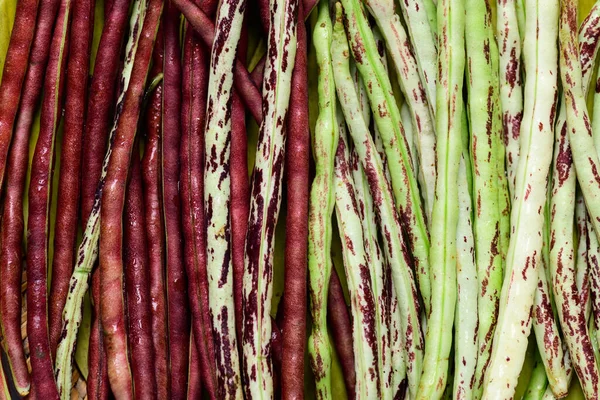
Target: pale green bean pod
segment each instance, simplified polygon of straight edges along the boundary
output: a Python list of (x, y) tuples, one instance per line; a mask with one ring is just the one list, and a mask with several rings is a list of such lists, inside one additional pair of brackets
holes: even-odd
[(327, 305), (329, 281), (331, 273), (332, 263), (331, 257), (332, 223), (331, 219), (335, 204), (334, 175), (334, 164), (339, 135), (336, 114), (336, 97), (331, 56), (332, 26), (327, 2), (322, 1), (318, 6), (318, 14), (313, 34), (313, 42), (315, 47), (318, 67), (318, 91), (319, 113), (312, 137), (312, 143), (316, 174), (311, 187), (309, 206), (309, 241), (308, 248), (309, 288), (312, 322), (312, 330), (308, 343), (311, 367), (315, 376), (317, 399), (330, 399), (334, 395), (331, 391), (331, 370), (332, 354), (327, 325)]
[(458, 289), (455, 320), (454, 371), (453, 399), (467, 399), (472, 398), (478, 354), (477, 336), (478, 326), (478, 301), (479, 295), (476, 264), (475, 259), (475, 248), (472, 221), (473, 209), (468, 176), (470, 172), (470, 166), (468, 158), (468, 150), (464, 149), (460, 164), (458, 179), (458, 192), (459, 206), (456, 244), (457, 248), (457, 289)]
[(552, 158), (553, 128), (557, 93), (557, 57), (556, 40), (558, 28), (558, 0), (527, 0), (527, 36), (524, 49), (526, 71), (531, 71), (525, 86), (524, 122), (521, 127), (521, 154), (518, 164), (511, 220), (511, 234), (501, 295), (498, 321), (494, 336), (490, 361), (484, 379), (483, 399), (505, 399), (513, 396), (524, 360), (531, 326), (530, 314), (538, 280), (538, 271), (541, 258), (544, 217), (544, 207), (547, 193), (546, 184)]
[(266, 79), (263, 85), (263, 120), (260, 127), (254, 168), (252, 176), (251, 197), (246, 238), (242, 298), (243, 304), (242, 347), (246, 397), (250, 399), (269, 399), (274, 397), (273, 376), (273, 367), (271, 361), (271, 307), (273, 287), (273, 258), (275, 243), (275, 231), (281, 204), (283, 174), (285, 155), (285, 129), (281, 121), (286, 120), (289, 104), (292, 74), (294, 67), (296, 51), (296, 17), (298, 6), (298, 0), (272, 1), (270, 3), (270, 22), (269, 26), (267, 58), (264, 75)]
[(452, 344), (452, 333), (457, 294), (456, 272), (457, 264), (457, 232), (459, 208), (459, 200), (457, 184), (462, 150), (463, 120), (463, 102), (462, 93), (465, 68), (465, 2), (461, 0), (442, 0), (438, 5), (439, 54), (438, 61), (436, 130), (437, 134), (436, 154), (437, 177), (431, 227), (432, 244), (430, 248), (431, 310), (427, 325), (423, 370), (416, 399), (436, 399), (442, 396), (446, 385), (450, 352)]
[(519, 154), (519, 138), (523, 107), (523, 98), (521, 72), (521, 39), (519, 33), (519, 29), (516, 5), (520, 0), (497, 0), (496, 21), (496, 28), (499, 45), (499, 66), (500, 90), (502, 109), (502, 115), (504, 135), (504, 143), (506, 147), (506, 157), (508, 180), (510, 194), (514, 194), (515, 177)]
[(470, 130), (470, 149), (473, 174), (474, 224), (475, 248), (479, 291), (480, 295), (478, 309), (479, 318), (478, 341), (479, 350), (474, 394), (475, 398), (480, 398), (485, 370), (489, 362), (498, 309), (498, 301), (502, 285), (503, 271), (501, 245), (501, 233), (500, 186), (498, 176), (499, 155), (497, 149), (500, 144), (497, 139), (494, 125), (496, 100), (499, 94), (494, 84), (491, 45), (493, 40), (491, 14), (485, 0), (466, 0), (466, 44), (468, 81), (468, 103)]
[[(415, 138), (411, 140), (407, 137), (409, 143), (415, 142), (416, 146), (410, 145), (414, 162), (418, 159), (419, 170), (413, 164), (413, 168), (422, 178), (422, 195), (424, 199), (425, 209), (428, 219), (430, 219), (433, 205), (436, 175), (435, 152), (435, 145), (436, 139), (434, 121), (435, 112), (433, 108), (435, 105), (428, 102), (424, 86), (419, 79), (419, 70), (409, 40), (398, 15), (394, 13), (394, 0), (366, 0), (365, 4), (376, 21), (394, 65), (400, 87), (404, 96), (407, 105), (410, 119), (403, 117), (402, 121), (407, 132), (407, 124), (411, 124), (414, 132)], [(416, 147), (416, 152), (412, 151)]]
[[(395, 370), (391, 369), (393, 364), (405, 378), (405, 367), (402, 348), (400, 348), (400, 358), (394, 362), (392, 358), (391, 321), (392, 316), (391, 312), (392, 300), (391, 296), (395, 297), (395, 293), (390, 290), (391, 277), (388, 271), (389, 267), (378, 241), (378, 233), (373, 198), (370, 192), (369, 184), (358, 154), (356, 146), (351, 149), (351, 166), (364, 235), (364, 241), (371, 278), (371, 284), (376, 304), (376, 323), (379, 377), (380, 383), (380, 397), (385, 400), (394, 398), (395, 393), (394, 384)], [(370, 118), (370, 110), (366, 96), (366, 91), (357, 70), (351, 65), (351, 74), (358, 94), (359, 106), (364, 122), (364, 132), (368, 133), (368, 122)], [(333, 51), (335, 76), (346, 73), (344, 67), (347, 62), (338, 59), (338, 54)], [(357, 112), (355, 103), (346, 102), (346, 107), (352, 107), (353, 113)], [(337, 90), (342, 91), (341, 86), (336, 85)], [(340, 97), (340, 102), (349, 98)]]
[(343, 260), (352, 312), (354, 361), (356, 376), (356, 396), (360, 399), (376, 399), (382, 397), (380, 382), (378, 350), (377, 342), (382, 339), (378, 336), (376, 320), (378, 314), (372, 287), (372, 278), (364, 243), (368, 240), (363, 233), (363, 225), (351, 166), (349, 147), (343, 115), (338, 108), (338, 121), (339, 141), (335, 161), (335, 174), (334, 181), (336, 200), (335, 208), (341, 240)]
[(417, 63), (421, 82), (425, 89), (427, 101), (432, 108), (433, 116), (435, 119), (437, 64), (437, 51), (438, 37), (439, 9), (436, 13), (436, 6), (432, 5), (432, 0), (404, 0), (399, 2), (402, 13), (408, 30), (409, 36)]
[[(334, 34), (333, 54), (336, 65), (334, 71), (338, 93), (346, 121), (360, 159), (367, 176), (383, 238), (386, 257), (390, 267), (394, 286), (397, 294), (401, 315), (401, 337), (405, 339), (405, 359), (413, 361), (406, 363), (410, 389), (415, 391), (421, 369), (423, 344), (419, 324), (419, 311), (412, 271), (406, 261), (408, 254), (403, 238), (398, 215), (394, 205), (392, 190), (385, 177), (384, 166), (371, 137), (361, 112), (359, 99), (354, 86), (349, 67), (349, 57), (350, 53), (343, 25), (340, 5), (338, 4)], [(353, 18), (349, 8), (345, 8), (346, 18)], [(373, 94), (368, 92), (370, 99)], [(369, 84), (364, 80), (368, 89)], [(362, 13), (359, 7), (358, 13)]]
[(212, 46), (205, 129), (205, 160), (204, 183), (206, 189), (204, 193), (204, 203), (206, 219), (206, 239), (209, 306), (215, 342), (221, 344), (215, 347), (217, 371), (217, 379), (223, 381), (226, 388), (223, 392), (227, 398), (243, 399), (241, 371), (235, 325), (233, 273), (231, 257), (231, 222), (230, 207), (231, 199), (229, 163), (230, 159), (232, 126), (229, 116), (233, 84), (233, 71), (236, 51), (240, 37), (244, 16), (245, 0), (231, 0), (221, 2), (216, 18), (215, 29), (215, 43), (222, 42), (222, 46)]

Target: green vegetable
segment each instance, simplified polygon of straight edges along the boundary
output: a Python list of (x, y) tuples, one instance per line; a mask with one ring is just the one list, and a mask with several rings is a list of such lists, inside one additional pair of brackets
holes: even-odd
[(339, 135), (336, 117), (336, 99), (331, 56), (332, 28), (327, 1), (318, 4), (318, 15), (313, 34), (313, 38), (319, 71), (318, 82), (319, 113), (312, 139), (313, 152), (316, 174), (311, 188), (309, 208), (309, 241), (308, 254), (309, 276), (309, 290), (313, 325), (308, 344), (312, 370), (315, 376), (317, 399), (328, 399), (332, 397), (331, 386), (331, 364), (332, 360), (331, 347), (327, 330), (327, 302), (328, 288), (332, 265), (330, 253), (331, 249), (332, 228), (331, 219), (335, 203), (335, 195), (333, 183), (335, 154), (337, 149)]

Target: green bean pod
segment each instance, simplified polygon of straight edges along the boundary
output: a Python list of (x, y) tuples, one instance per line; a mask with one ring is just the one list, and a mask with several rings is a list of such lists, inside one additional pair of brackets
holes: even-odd
[(251, 197), (246, 238), (242, 296), (243, 310), (242, 343), (245, 380), (245, 392), (248, 399), (268, 399), (274, 397), (273, 376), (273, 367), (271, 363), (271, 307), (273, 287), (273, 256), (275, 244), (275, 232), (281, 204), (283, 174), (285, 155), (285, 130), (282, 121), (286, 120), (290, 97), (292, 74), (294, 67), (296, 51), (296, 17), (298, 6), (298, 0), (291, 0), (283, 2), (270, 1), (270, 19), (266, 68), (264, 72), (266, 79), (263, 85), (263, 120), (260, 127), (255, 164), (252, 176)]
[(495, 101), (499, 94), (494, 85), (491, 54), (492, 28), (491, 13), (485, 0), (466, 0), (466, 43), (468, 80), (468, 102), (470, 129), (470, 146), (473, 177), (473, 197), (475, 206), (474, 221), (475, 252), (480, 295), (478, 309), (479, 318), (478, 341), (479, 350), (475, 386), (475, 399), (481, 395), (484, 374), (489, 361), (492, 343), (492, 336), (497, 323), (498, 301), (502, 285), (502, 255), (500, 250), (501, 230), (501, 213), (498, 201), (500, 192), (497, 167), (498, 163), (497, 143), (494, 130)]
[(523, 98), (521, 72), (521, 42), (516, 7), (516, 3), (520, 0), (496, 0), (496, 6), (497, 10), (496, 29), (498, 37), (499, 49), (500, 92), (502, 108), (503, 137), (506, 148), (506, 157), (508, 181), (510, 193), (514, 193), (515, 177), (519, 154), (519, 137), (523, 108)]
[(330, 253), (331, 248), (332, 230), (331, 217), (335, 206), (334, 175), (334, 162), (339, 136), (336, 114), (336, 98), (331, 56), (332, 28), (327, 2), (320, 2), (318, 6), (318, 15), (313, 34), (313, 42), (315, 47), (318, 67), (318, 91), (319, 113), (312, 137), (313, 156), (315, 161), (315, 176), (311, 189), (309, 207), (309, 243), (308, 247), (309, 289), (313, 325), (308, 344), (311, 366), (315, 377), (317, 399), (328, 399), (332, 397), (331, 386), (331, 347), (327, 330), (327, 296), (332, 264)]
[(377, 342), (382, 339), (378, 335), (376, 322), (377, 312), (374, 295), (372, 288), (372, 279), (364, 244), (367, 239), (363, 233), (363, 225), (351, 166), (349, 146), (344, 119), (341, 110), (337, 110), (339, 138), (338, 148), (336, 152), (334, 181), (336, 200), (336, 214), (341, 237), (344, 266), (350, 299), (353, 327), (353, 344), (355, 360), (356, 384), (356, 396), (361, 399), (382, 398), (380, 382), (378, 346)]
[[(391, 320), (391, 297), (394, 293), (389, 290), (391, 278), (388, 273), (389, 267), (385, 261), (383, 251), (379, 245), (377, 225), (373, 199), (370, 190), (368, 180), (358, 154), (356, 146), (352, 147), (350, 158), (350, 164), (354, 181), (357, 201), (364, 234), (364, 243), (371, 279), (371, 285), (376, 305), (375, 311), (376, 317), (376, 325), (379, 379), (380, 383), (380, 397), (387, 400), (393, 398), (394, 390), (394, 375), (393, 364), (405, 375), (405, 367), (403, 357), (397, 365), (392, 361)], [(358, 93), (359, 105), (366, 128), (370, 119), (370, 110), (366, 96), (366, 90), (356, 69), (351, 67), (351, 74), (354, 82), (354, 86)], [(338, 66), (335, 50), (332, 54), (336, 71)], [(336, 85), (336, 89), (341, 92), (343, 87)], [(356, 105), (353, 103), (353, 112), (356, 112)], [(345, 100), (341, 96), (340, 101)], [(336, 72), (334, 76), (340, 74)]]
[[(395, 208), (392, 190), (385, 177), (384, 166), (365, 122), (360, 106), (360, 101), (350, 73), (349, 61), (350, 53), (342, 20), (341, 8), (338, 4), (332, 52), (335, 63), (334, 73), (338, 95), (348, 128), (355, 144), (356, 151), (366, 174), (383, 238), (386, 260), (389, 265), (400, 308), (401, 320), (401, 337), (405, 338), (405, 359), (413, 361), (406, 363), (409, 386), (416, 390), (421, 367), (423, 344), (419, 324), (419, 312), (412, 272), (406, 260), (408, 255), (406, 245), (403, 239), (399, 217)], [(364, 85), (368, 88), (368, 82)]]
[[(413, 168), (422, 178), (422, 195), (424, 199), (426, 215), (430, 220), (433, 204), (436, 176), (435, 147), (434, 104), (429, 104), (424, 86), (419, 79), (419, 72), (416, 59), (413, 55), (409, 40), (398, 15), (394, 14), (394, 2), (390, 0), (366, 0), (365, 3), (370, 12), (375, 18), (380, 31), (385, 40), (399, 80), (399, 84), (408, 107), (410, 120), (402, 117), (405, 128), (407, 124), (411, 123), (415, 135), (416, 151), (412, 151), (415, 146), (410, 145), (413, 161), (419, 160), (419, 170), (413, 164)], [(407, 138), (410, 143), (414, 141)]]
[(525, 356), (531, 324), (531, 310), (534, 300), (543, 241), (544, 207), (547, 193), (546, 186), (552, 156), (553, 130), (557, 92), (557, 50), (555, 45), (558, 27), (558, 1), (527, 0), (527, 38), (524, 49), (526, 70), (531, 71), (525, 86), (524, 122), (521, 127), (521, 154), (518, 164), (511, 220), (511, 234), (499, 307), (499, 314), (492, 347), (490, 362), (484, 377), (483, 398), (509, 398), (513, 396)]
[(591, 310), (589, 273), (588, 252), (590, 244), (587, 227), (587, 213), (584, 200), (580, 191), (577, 190), (575, 212), (575, 221), (577, 229), (578, 245), (576, 255), (575, 276), (575, 280), (580, 303), (584, 311), (586, 322), (589, 322)]
[(436, 131), (438, 136), (436, 148), (437, 176), (434, 205), (431, 224), (432, 245), (430, 249), (431, 281), (431, 311), (427, 324), (426, 344), (422, 375), (416, 399), (430, 399), (441, 398), (446, 385), (450, 352), (452, 344), (452, 332), (457, 295), (456, 271), (457, 267), (457, 234), (459, 207), (458, 186), (457, 188), (462, 150), (463, 123), (462, 119), (463, 107), (462, 91), (465, 66), (464, 42), (465, 38), (465, 2), (461, 0), (442, 0), (438, 6), (439, 55), (438, 61)]
[(217, 382), (222, 397), (229, 399), (241, 399), (243, 395), (235, 325), (233, 277), (231, 256), (231, 228), (230, 209), (231, 197), (230, 182), (231, 178), (229, 169), (230, 161), (232, 125), (230, 115), (236, 50), (239, 42), (244, 15), (245, 0), (228, 0), (221, 2), (216, 18), (214, 46), (212, 47), (209, 74), (207, 107), (205, 129), (205, 152), (206, 156), (204, 174), (205, 189), (204, 196), (206, 223), (207, 270), (209, 286), (209, 305), (215, 343)]
[(453, 399), (472, 398), (478, 354), (477, 336), (478, 326), (478, 302), (479, 294), (475, 256), (474, 235), (472, 221), (473, 208), (468, 177), (470, 166), (468, 162), (468, 151), (463, 150), (463, 156), (460, 163), (458, 179), (458, 196), (459, 200), (458, 223), (456, 236), (457, 256), (457, 286), (458, 290), (456, 306), (455, 323), (454, 372)]
[(409, 36), (415, 56), (422, 85), (425, 87), (427, 101), (431, 105), (434, 118), (436, 111), (436, 84), (438, 57), (436, 47), (438, 43), (438, 36), (439, 10), (436, 14), (436, 7), (432, 4), (432, 0), (404, 0), (399, 2), (402, 13), (407, 26)]
[(536, 356), (535, 363), (533, 367), (528, 385), (525, 393), (523, 396), (523, 400), (539, 400), (543, 397), (545, 392), (548, 385), (548, 380), (546, 374), (544, 365), (542, 361), (538, 352), (536, 352)]

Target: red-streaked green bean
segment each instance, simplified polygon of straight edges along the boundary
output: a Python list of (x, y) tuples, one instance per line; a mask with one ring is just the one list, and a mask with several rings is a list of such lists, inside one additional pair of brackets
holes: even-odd
[(508, 398), (513, 396), (522, 365), (524, 361), (531, 324), (531, 313), (536, 287), (542, 248), (542, 236), (544, 221), (544, 208), (547, 191), (546, 186), (551, 160), (557, 89), (557, 52), (555, 44), (558, 28), (558, 1), (545, 1), (529, 0), (527, 4), (527, 38), (524, 49), (526, 70), (530, 71), (525, 88), (524, 122), (521, 127), (521, 154), (518, 164), (511, 220), (512, 228), (501, 295), (498, 321), (494, 337), (490, 362), (484, 378), (483, 398)]

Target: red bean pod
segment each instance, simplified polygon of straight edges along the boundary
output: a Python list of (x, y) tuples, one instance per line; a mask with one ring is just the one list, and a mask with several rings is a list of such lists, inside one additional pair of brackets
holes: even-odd
[(187, 29), (186, 34), (183, 59), (181, 133), (181, 199), (183, 232), (186, 245), (184, 249), (192, 322), (195, 344), (193, 351), (197, 351), (198, 362), (205, 388), (211, 398), (217, 397), (214, 344), (208, 301), (208, 280), (206, 266), (206, 247), (204, 205), (204, 131), (208, 77), (208, 54), (206, 48), (198, 39), (192, 29)]
[(120, 58), (121, 45), (127, 25), (131, 0), (114, 0), (107, 17), (98, 48), (88, 99), (86, 122), (83, 143), (82, 162), (85, 167), (82, 172), (81, 189), (81, 204), (82, 226), (85, 227), (92, 208), (101, 174), (103, 160), (106, 151), (111, 119), (111, 112), (114, 104), (115, 94), (115, 84)]
[(343, 289), (336, 270), (332, 268), (328, 297), (328, 317), (332, 332), (332, 342), (338, 355), (344, 377), (348, 398), (355, 398), (356, 375), (354, 367), (354, 358), (352, 332), (352, 325), (349, 311), (344, 296)]
[[(27, 64), (34, 35), (33, 27), (38, 13), (38, 0), (25, 0), (17, 3), (15, 19), (3, 70), (3, 78), (0, 85), (0, 189), (2, 186), (8, 153), (13, 131), (13, 126), (18, 108)], [(47, 32), (48, 40), (44, 49), (49, 45), (50, 32)]]
[[(258, 124), (262, 123), (262, 99), (259, 90), (253, 83), (249, 73), (244, 65), (240, 60), (236, 60), (234, 67), (234, 84), (238, 92), (244, 103)], [(177, 6), (193, 28), (199, 35), (207, 46), (212, 47), (215, 35), (215, 26), (207, 14), (190, 0), (173, 0), (175, 5)]]
[[(286, 155), (287, 208), (286, 227), (285, 270), (283, 307), (284, 316), (282, 328), (284, 332), (282, 347), (281, 386), (283, 399), (304, 399), (304, 355), (306, 347), (307, 283), (307, 263), (308, 241), (299, 238), (308, 238), (308, 204), (310, 185), (309, 179), (310, 143), (308, 100), (307, 51), (306, 28), (304, 23), (297, 23), (297, 47), (295, 64), (292, 80), (287, 132)], [(300, 1), (298, 14), (300, 19), (304, 16)]]
[[(58, 8), (58, 0), (42, 2), (38, 10), (38, 0), (19, 2), (4, 71), (0, 93), (0, 138), (12, 134), (13, 124), (18, 106), (19, 110), (6, 167), (8, 171), (0, 237), (0, 279), (3, 283), (0, 289), (0, 311), (2, 326), (3, 341), (16, 389), (20, 395), (26, 395), (31, 387), (21, 336), (21, 315), (22, 247), (24, 227), (23, 212), (23, 196), (28, 165), (29, 138), (35, 112), (37, 108), (42, 89), (43, 79), (49, 54), (52, 35), (52, 29)], [(29, 54), (31, 44), (31, 56), (24, 83), (23, 78)], [(34, 38), (32, 27), (35, 23), (38, 14)], [(23, 92), (21, 97), (21, 81), (23, 85)]]
[(193, 400), (194, 399), (201, 399), (202, 393), (202, 382), (201, 371), (200, 356), (195, 344), (195, 340), (193, 330), (190, 335), (190, 345), (189, 368), (188, 367), (189, 373), (188, 382), (187, 399)]
[[(243, 103), (237, 91), (233, 95), (231, 110), (231, 119), (232, 127), (230, 160), (231, 188), (231, 212), (232, 258), (236, 328), (237, 337), (242, 338), (242, 301), (245, 243), (250, 203), (248, 164), (247, 153), (248, 149), (246, 125), (246, 111)], [(245, 63), (247, 48), (247, 27), (245, 22), (244, 24), (238, 46), (238, 59)], [(238, 340), (237, 344), (241, 346), (241, 340)]]
[(75, 260), (80, 184), (81, 156), (89, 67), (90, 51), (93, 34), (94, 4), (93, 0), (81, 0), (74, 3), (66, 81), (65, 115), (59, 178), (58, 199), (56, 214), (53, 261), (49, 311), (49, 324), (51, 351), (54, 357), (62, 329), (62, 315), (69, 288), (69, 283)]
[[(164, 222), (162, 218), (161, 167), (162, 85), (162, 81), (151, 95), (146, 112), (145, 130), (146, 138), (146, 145), (142, 162), (142, 174), (144, 186), (144, 199), (146, 226), (149, 254), (150, 295), (152, 302), (152, 331), (155, 361), (154, 367), (157, 392), (157, 397), (161, 399), (169, 398), (170, 394), (168, 383), (167, 313), (164, 265)], [(150, 76), (153, 77), (162, 72), (164, 48), (162, 42), (162, 31), (159, 31), (154, 49), (153, 66)]]
[(157, 399), (156, 381), (154, 375), (154, 354), (151, 324), (151, 301), (149, 291), (148, 254), (145, 226), (145, 219), (139, 149), (139, 145), (134, 145), (130, 170), (130, 177), (125, 202), (125, 258), (126, 269), (125, 273), (127, 302), (129, 343), (131, 350), (131, 359), (135, 397), (143, 399)]
[(50, 56), (44, 84), (44, 94), (41, 110), (41, 124), (31, 166), (31, 181), (29, 191), (29, 210), (27, 240), (27, 332), (31, 356), (31, 379), (35, 391), (51, 399), (58, 399), (58, 392), (54, 377), (54, 373), (48, 326), (48, 303), (47, 290), (49, 217), (55, 140), (62, 109), (69, 41), (69, 27), (71, 7), (71, 0), (63, 0), (60, 6), (50, 48)]
[(146, 14), (138, 44), (130, 82), (124, 100), (114, 139), (111, 145), (111, 154), (102, 196), (99, 256), (100, 262), (100, 283), (102, 296), (101, 307), (101, 318), (104, 334), (108, 365), (108, 375), (111, 388), (117, 399), (133, 399), (132, 378), (128, 355), (127, 332), (123, 294), (123, 214), (126, 184), (133, 145), (155, 38), (162, 11), (162, 2), (158, 0), (150, 0), (148, 4)]
[(169, 353), (171, 399), (185, 399), (187, 388), (189, 353), (189, 341), (190, 327), (187, 288), (187, 280), (183, 263), (183, 247), (181, 219), (181, 201), (179, 191), (181, 128), (180, 124), (181, 102), (181, 52), (179, 42), (179, 28), (180, 14), (172, 2), (168, 2), (163, 21), (164, 55), (162, 142), (163, 213), (165, 222), (166, 252), (166, 282), (167, 286)]
[(104, 349), (102, 328), (99, 314), (101, 297), (100, 294), (100, 271), (96, 270), (92, 277), (92, 301), (93, 305), (92, 326), (89, 342), (88, 361), (88, 375), (86, 384), (87, 392), (87, 398), (90, 400), (107, 400), (110, 395), (110, 389), (108, 379), (108, 373), (106, 361), (106, 354)]

